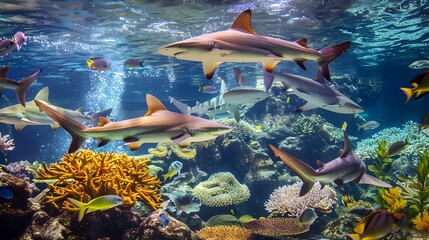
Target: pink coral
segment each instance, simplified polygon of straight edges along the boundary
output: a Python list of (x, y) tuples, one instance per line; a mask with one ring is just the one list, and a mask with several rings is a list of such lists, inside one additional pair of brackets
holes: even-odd
[(7, 134), (3, 136), (2, 135), (0, 132), (0, 151), (4, 152), (9, 151), (10, 151), (14, 150), (15, 146), (13, 142), (15, 140), (10, 138), (10, 135)]

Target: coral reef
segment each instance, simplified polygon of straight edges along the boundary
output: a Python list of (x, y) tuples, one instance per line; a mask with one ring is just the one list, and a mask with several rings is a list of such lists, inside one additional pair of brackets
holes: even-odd
[(251, 240), (256, 239), (252, 234), (251, 232), (241, 227), (237, 226), (213, 226), (209, 227), (205, 227), (196, 233), (201, 238), (205, 240), (223, 240), (227, 239), (236, 240)]
[(374, 134), (369, 138), (357, 142), (357, 147), (354, 152), (359, 155), (361, 159), (376, 159), (376, 151), (379, 142), (385, 140), (388, 146), (398, 141), (404, 141), (408, 136), (409, 142), (407, 147), (396, 156), (405, 157), (413, 159), (417, 159), (420, 152), (424, 150), (429, 148), (429, 137), (422, 133), (418, 131), (417, 123), (412, 121), (408, 121), (400, 128), (394, 127), (390, 128), (386, 128)]
[(416, 228), (417, 229), (421, 231), (428, 232), (429, 232), (429, 214), (427, 210), (425, 208), (424, 211), (419, 213), (418, 214), (415, 219), (412, 220)]
[(52, 163), (49, 167), (43, 162), (43, 166), (39, 171), (39, 175), (36, 179), (42, 180), (51, 179), (56, 179), (56, 182), (48, 185), (51, 192), (47, 197), (48, 201), (58, 208), (61, 206), (64, 210), (77, 211), (77, 208), (65, 199), (71, 197), (83, 202), (87, 202), (99, 196), (111, 194), (121, 196), (124, 200), (124, 204), (132, 205), (137, 201), (142, 201), (149, 205), (154, 209), (160, 209), (161, 195), (159, 192), (160, 186), (160, 181), (155, 177), (149, 174), (147, 164), (151, 160), (129, 158), (127, 154), (101, 153), (82, 149), (79, 153), (67, 154), (62, 158), (60, 163)]
[(36, 183), (30, 183), (32, 178), (31, 174), (33, 174), (28, 170), (32, 165), (26, 160), (21, 160), (23, 161), (14, 162), (4, 166), (3, 170), (8, 173), (14, 176), (24, 180), (28, 183), (28, 188), (30, 192), (30, 194), (38, 193), (40, 191), (36, 185), (34, 184)]
[(296, 135), (310, 135), (318, 132), (322, 125), (326, 123), (326, 121), (324, 118), (317, 114), (306, 115), (302, 114), (298, 118), (291, 126), (291, 127)]
[(321, 190), (321, 184), (317, 182), (310, 191), (310, 192), (303, 196), (299, 198), (299, 193), (303, 182), (299, 182), (292, 185), (287, 185), (282, 187), (276, 188), (270, 196), (269, 200), (264, 204), (267, 211), (273, 214), (278, 215), (282, 215), (286, 214), (289, 216), (294, 216), (299, 217), (303, 211), (310, 207), (318, 209), (325, 212), (330, 212), (336, 200), (336, 194), (333, 189), (326, 185)]
[(393, 213), (397, 213), (404, 209), (407, 205), (407, 201), (403, 198), (401, 196), (401, 191), (399, 187), (393, 187), (395, 188), (390, 188), (387, 190), (383, 189), (379, 189), (379, 191), (382, 191), (381, 196), (384, 201), (381, 205), (382, 206), (388, 210), (388, 211)]
[(187, 214), (195, 213), (200, 211), (201, 201), (194, 196), (191, 192), (180, 190), (175, 190), (169, 193), (164, 193), (164, 195), (168, 197), (170, 202), (174, 205), (172, 206), (171, 207), (169, 203), (166, 208), (170, 210), (172, 212), (176, 213), (176, 215), (180, 216), (183, 211)]
[(297, 235), (309, 231), (309, 227), (299, 223), (299, 221), (295, 218), (265, 218), (267, 219), (262, 219), (250, 221), (243, 224), (243, 227), (253, 233), (259, 235), (271, 237), (285, 237), (293, 235)]
[(249, 188), (245, 185), (239, 183), (237, 179), (231, 173), (227, 172), (220, 172), (210, 176), (209, 179), (196, 185), (193, 190), (193, 194), (205, 205), (212, 207), (218, 207), (238, 204), (247, 201), (250, 196)]
[(241, 226), (240, 222), (238, 220), (235, 216), (228, 214), (219, 214), (221, 215), (216, 215), (207, 220), (206, 225), (207, 226), (212, 227), (210, 226), (215, 226), (224, 225), (224, 226), (228, 225)]
[[(125, 235), (122, 239), (127, 240), (154, 240), (152, 239), (161, 240), (173, 240), (177, 239), (184, 240), (199, 240), (198, 236), (185, 224), (179, 221), (171, 216), (165, 211), (160, 209), (149, 214), (143, 221), (138, 228), (128, 230)], [(168, 219), (168, 224), (162, 223), (161, 220), (161, 214), (165, 214)]]
[(155, 157), (159, 158), (166, 157), (168, 153), (168, 149), (166, 144), (160, 143), (158, 143), (156, 147), (157, 148), (149, 148), (148, 152), (154, 156)]
[(189, 160), (195, 158), (196, 154), (197, 154), (196, 149), (193, 148), (189, 146), (187, 147), (181, 147), (175, 144), (174, 144), (169, 145), (169, 146), (173, 153), (177, 155), (178, 157), (182, 159)]
[(1, 132), (0, 134), (0, 151), (2, 151), (4, 153), (8, 151), (11, 151), (15, 149), (14, 140), (15, 139), (11, 139), (10, 135), (8, 134), (2, 136)]

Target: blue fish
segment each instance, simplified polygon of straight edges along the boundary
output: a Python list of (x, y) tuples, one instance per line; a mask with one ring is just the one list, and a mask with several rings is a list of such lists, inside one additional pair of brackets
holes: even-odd
[(166, 214), (162, 213), (161, 215), (160, 213), (160, 222), (162, 226), (162, 227), (166, 227), (168, 226), (170, 222), (169, 218)]
[(0, 189), (0, 198), (8, 200), (11, 200), (14, 196), (12, 191), (8, 188), (4, 188)]

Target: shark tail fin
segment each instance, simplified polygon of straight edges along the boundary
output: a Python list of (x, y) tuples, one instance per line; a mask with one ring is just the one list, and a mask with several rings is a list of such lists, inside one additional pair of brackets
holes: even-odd
[(170, 101), (170, 103), (171, 103), (177, 107), (182, 113), (189, 115), (191, 114), (190, 111), (190, 107), (186, 104), (179, 101), (171, 97), (169, 97)]
[(59, 124), (68, 132), (72, 135), (72, 142), (70, 145), (68, 152), (71, 153), (77, 151), (84, 142), (85, 142), (86, 138), (82, 133), (82, 131), (88, 128), (86, 125), (67, 116), (54, 110), (40, 101), (38, 100), (34, 100), (37, 106), (39, 107), (40, 111), (44, 111), (47, 115)]
[(79, 208), (78, 221), (79, 223), (83, 218), (85, 213), (87, 212), (88, 208), (87, 209), (86, 204), (75, 199), (71, 198), (67, 198), (68, 200), (69, 201), (74, 205)]
[(414, 90), (413, 88), (409, 88), (401, 87), (400, 90), (401, 90), (405, 93), (407, 98), (406, 102), (409, 102), (413, 95), (413, 90)]
[(105, 117), (107, 117), (112, 112), (112, 108), (111, 108), (98, 112), (95, 113), (90, 116), (91, 121), (91, 125), (93, 126), (97, 126), (99, 122), (99, 118), (100, 116)]
[(26, 107), (25, 102), (25, 95), (30, 85), (37, 79), (41, 72), (42, 72), (43, 68), (40, 69), (31, 75), (18, 81), (18, 86), (16, 90), (16, 94), (18, 99), (22, 106)]
[(271, 87), (275, 77), (273, 73), (271, 73), (265, 70), (265, 68), (263, 68), (264, 84), (264, 91), (267, 92), (268, 92), (268, 91)]
[(360, 235), (361, 234), (345, 234), (344, 236), (348, 238), (346, 239), (356, 240), (360, 240), (362, 239)]
[(318, 66), (318, 74), (322, 74), (326, 79), (330, 81), (330, 74), (328, 64), (337, 58), (341, 53), (346, 51), (350, 46), (351, 43), (352, 42), (348, 41), (341, 44), (324, 48), (318, 51), (320, 52), (322, 58), (318, 61), (319, 68)]
[(275, 157), (280, 157), (281, 160), (294, 172), (300, 177), (303, 182), (303, 186), (301, 188), (299, 197), (303, 196), (309, 192), (312, 188), (315, 182), (313, 178), (317, 175), (315, 170), (312, 167), (300, 160), (295, 158), (292, 156), (284, 152), (278, 148), (270, 144), (270, 147), (274, 153)]

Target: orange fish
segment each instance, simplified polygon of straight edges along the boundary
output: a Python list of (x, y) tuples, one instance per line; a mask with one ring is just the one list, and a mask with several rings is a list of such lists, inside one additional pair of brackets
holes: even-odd
[[(408, 220), (405, 214), (397, 213), (392, 213), (386, 210), (377, 210), (368, 215), (354, 228), (355, 234), (345, 234), (349, 239), (356, 240), (376, 240), (381, 239), (400, 230), (406, 230), (407, 226)], [(405, 231), (402, 231), (403, 236)]]

